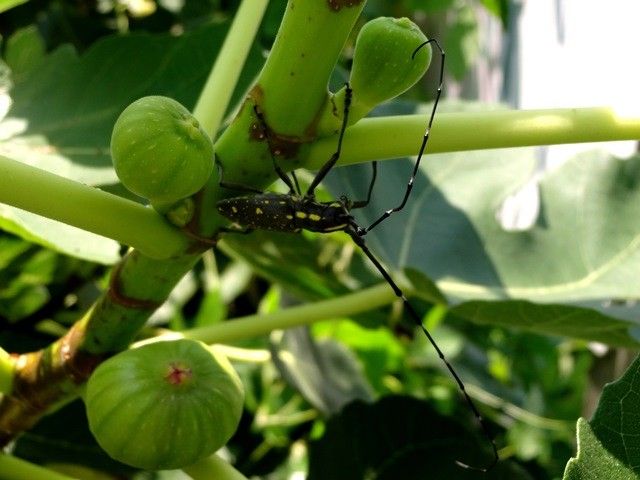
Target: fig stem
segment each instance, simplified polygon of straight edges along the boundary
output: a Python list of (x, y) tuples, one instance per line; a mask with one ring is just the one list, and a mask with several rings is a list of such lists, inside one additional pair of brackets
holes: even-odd
[(181, 469), (187, 474), (195, 480), (208, 480), (212, 479), (221, 480), (249, 480), (245, 476), (216, 454), (214, 454), (188, 467)]
[[(10, 205), (108, 237), (135, 248), (152, 258), (168, 258), (185, 249), (189, 241), (155, 212), (136, 203), (31, 166), (0, 156), (0, 178), (9, 179), (0, 190), (0, 202)], [(429, 147), (431, 153), (486, 149), (601, 141), (632, 140), (640, 138), (640, 115), (624, 115), (609, 107), (489, 111), (440, 114), (433, 127), (434, 135)], [(416, 154), (427, 117), (426, 115), (363, 118), (357, 125), (351, 126), (343, 144), (343, 152), (338, 164), (345, 165), (366, 162), (374, 159), (397, 158)], [(335, 148), (335, 139), (330, 137), (318, 140), (309, 147), (309, 157), (305, 167), (317, 168), (328, 158)]]
[[(609, 107), (591, 107), (587, 108), (572, 108), (529, 110), (507, 110), (457, 113), (440, 113), (433, 127), (433, 137), (429, 144), (429, 153), (435, 153), (542, 145), (625, 140), (637, 140), (640, 136), (640, 115), (624, 115)], [(358, 164), (368, 161), (403, 157), (417, 154), (419, 143), (416, 139), (420, 138), (428, 119), (427, 115), (408, 115), (370, 118), (366, 118), (349, 128), (342, 146), (342, 153), (338, 165)], [(320, 139), (309, 147), (309, 155), (304, 167), (312, 169), (320, 167), (335, 149), (335, 138), (330, 137)]]
[[(291, 328), (333, 318), (340, 318), (375, 309), (395, 302), (397, 298), (385, 282), (354, 293), (331, 299), (305, 304), (268, 314), (252, 315), (235, 319), (230, 322), (223, 322), (215, 325), (187, 330), (183, 332), (184, 337), (202, 341), (209, 344), (216, 343), (225, 343), (267, 334), (274, 330)], [(412, 292), (407, 288), (407, 295)]]
[[(11, 205), (113, 239), (137, 249), (152, 258), (161, 259), (171, 257), (186, 248), (188, 240), (155, 212), (136, 203), (0, 155), (0, 178), (9, 179), (0, 190), (0, 203)], [(601, 141), (634, 140), (640, 138), (640, 115), (624, 115), (609, 107), (489, 111), (440, 114), (433, 127), (434, 135), (429, 147), (431, 153)], [(397, 158), (416, 154), (427, 117), (426, 115), (367, 118), (350, 128), (343, 144), (343, 152), (338, 164), (344, 165), (360, 163), (378, 159)], [(318, 140), (309, 147), (309, 157), (305, 167), (317, 168), (328, 158), (335, 148), (335, 139), (330, 137)]]
[[(258, 104), (273, 129), (278, 133), (292, 136), (292, 145), (295, 150), (299, 145), (298, 140), (310, 141), (314, 135), (315, 124), (328, 99), (327, 84), (341, 51), (364, 5), (364, 0), (358, 0), (336, 10), (325, 0), (313, 0), (299, 1), (289, 0), (276, 39), (257, 81), (237, 116), (215, 144), (216, 155), (224, 166), (225, 178), (230, 182), (262, 188), (273, 182), (275, 176), (265, 142), (252, 140), (251, 133), (255, 128), (254, 104)], [(222, 197), (232, 195), (231, 191), (219, 188), (219, 180), (215, 170), (203, 192), (203, 206), (197, 220), (200, 236), (211, 236), (223, 222), (214, 207)]]
[(190, 242), (180, 231), (171, 226), (164, 218), (151, 209), (145, 208), (137, 203), (109, 193), (5, 157), (0, 155), (0, 178), (5, 179), (0, 190), (0, 202), (116, 240), (126, 245), (133, 246), (153, 258), (168, 258), (186, 250)]
[(328, 98), (327, 85), (332, 72), (357, 19), (366, 2), (362, 0), (347, 2), (335, 2), (343, 5), (333, 9), (327, 0), (314, 0), (296, 1), (290, 0), (288, 4), (274, 44), (254, 89), (253, 94), (266, 118), (270, 127), (280, 134), (297, 136), (313, 130), (313, 124), (326, 103)]
[(214, 139), (218, 130), (231, 98), (261, 22), (264, 13), (268, 4), (268, 0), (244, 0), (238, 10), (221, 49), (195, 106), (193, 112), (204, 130)]
[(0, 471), (4, 480), (20, 480), (24, 479), (37, 480), (74, 480), (74, 478), (34, 464), (22, 459), (6, 454), (0, 454)]

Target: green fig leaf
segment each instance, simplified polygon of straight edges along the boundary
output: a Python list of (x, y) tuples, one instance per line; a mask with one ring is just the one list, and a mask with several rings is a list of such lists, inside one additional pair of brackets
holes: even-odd
[(563, 480), (586, 480), (606, 478), (625, 479), (636, 479), (640, 474), (640, 439), (638, 418), (640, 418), (640, 356), (633, 363), (618, 380), (605, 386), (592, 421), (578, 420), (578, 454), (568, 462)]

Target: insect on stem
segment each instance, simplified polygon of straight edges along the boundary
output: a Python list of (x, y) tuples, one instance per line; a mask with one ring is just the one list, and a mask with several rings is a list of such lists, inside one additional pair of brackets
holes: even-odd
[(411, 193), (421, 160), (427, 146), (438, 103), (442, 93), (445, 55), (437, 40), (431, 39), (421, 44), (413, 51), (412, 58), (426, 45), (434, 44), (441, 56), (438, 87), (433, 106), (417, 157), (402, 200), (399, 205), (386, 211), (369, 226), (365, 228), (359, 226), (351, 214), (351, 210), (368, 206), (377, 176), (377, 163), (372, 163), (372, 177), (365, 200), (352, 201), (343, 196), (338, 200), (323, 202), (316, 201), (314, 194), (315, 189), (335, 165), (340, 156), (342, 144), (347, 125), (352, 93), (350, 85), (346, 85), (343, 119), (336, 150), (319, 170), (304, 195), (300, 191), (296, 180), (283, 171), (272, 152), (268, 131), (264, 117), (257, 106), (254, 110), (262, 126), (265, 140), (269, 144), (274, 170), (289, 189), (289, 194), (267, 193), (255, 193), (255, 189), (221, 182), (221, 186), (253, 194), (220, 200), (216, 206), (221, 215), (249, 230), (258, 229), (293, 233), (306, 230), (322, 233), (341, 231), (347, 233), (380, 273), (403, 304), (410, 317), (424, 334), (450, 373), (480, 426), (483, 434), (492, 447), (493, 457), (487, 466), (472, 466), (458, 460), (456, 462), (461, 468), (485, 472), (491, 469), (499, 460), (497, 447), (479, 411), (466, 390), (463, 382), (430, 333), (424, 326), (420, 317), (398, 285), (365, 243), (364, 236), (393, 214), (402, 210), (406, 204)]

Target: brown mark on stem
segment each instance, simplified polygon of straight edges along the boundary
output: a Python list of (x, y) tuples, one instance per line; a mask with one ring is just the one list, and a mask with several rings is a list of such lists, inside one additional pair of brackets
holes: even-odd
[(210, 237), (202, 236), (195, 232), (185, 227), (181, 229), (183, 233), (192, 239), (196, 241), (196, 243), (187, 249), (189, 250), (185, 253), (190, 254), (202, 253), (208, 249), (216, 245), (218, 241), (218, 236)]
[(331, 10), (338, 12), (344, 7), (346, 8), (356, 6), (362, 3), (363, 0), (327, 0), (328, 5)]
[(254, 116), (253, 120), (249, 126), (249, 139), (256, 141), (268, 141), (272, 154), (277, 157), (281, 157), (285, 159), (295, 158), (301, 145), (314, 139), (305, 135), (287, 135), (281, 134), (270, 128), (268, 124), (267, 115), (262, 106), (263, 105), (264, 93), (260, 85), (255, 85), (249, 93), (247, 105), (253, 104), (257, 107), (263, 116), (264, 122)]
[(119, 262), (113, 269), (111, 273), (110, 282), (107, 292), (107, 296), (111, 302), (129, 309), (150, 310), (155, 310), (164, 302), (150, 299), (139, 299), (128, 296), (122, 292), (120, 275), (123, 262)]
[(324, 108), (319, 109), (315, 116), (301, 134), (295, 135), (287, 135), (279, 133), (271, 128), (269, 124), (267, 114), (262, 108), (264, 97), (264, 93), (260, 85), (255, 85), (253, 89), (249, 92), (248, 98), (260, 111), (264, 121), (262, 123), (259, 118), (254, 118), (249, 127), (249, 138), (255, 141), (264, 141), (268, 140), (271, 152), (274, 156), (289, 160), (296, 159), (298, 155), (299, 150), (302, 145), (314, 141), (317, 137), (316, 129)]

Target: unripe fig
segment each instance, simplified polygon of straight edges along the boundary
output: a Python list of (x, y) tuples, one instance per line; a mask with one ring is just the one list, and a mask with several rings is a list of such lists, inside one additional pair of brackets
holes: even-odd
[(213, 169), (213, 146), (211, 140), (195, 118), (184, 106), (172, 99), (160, 96), (148, 96), (137, 100), (128, 106), (121, 114), (115, 123), (111, 139), (111, 153), (116, 172), (123, 185), (132, 192), (149, 200), (153, 204), (170, 204), (195, 193), (203, 187)]
[(411, 87), (424, 75), (431, 61), (432, 53), (430, 45), (422, 48), (412, 57), (417, 47), (428, 40), (416, 24), (407, 18), (380, 17), (366, 23), (359, 33), (356, 42), (350, 79), (350, 83), (353, 90), (353, 110), (366, 110), (362, 115), (354, 114), (359, 118), (364, 115), (376, 105), (399, 95)]
[(100, 365), (88, 380), (85, 398), (89, 427), (101, 447), (114, 459), (135, 467), (150, 470), (182, 468), (210, 455), (226, 443), (236, 430), (242, 413), (244, 392), (239, 378), (226, 358), (201, 342), (181, 339), (154, 343), (120, 353)]

